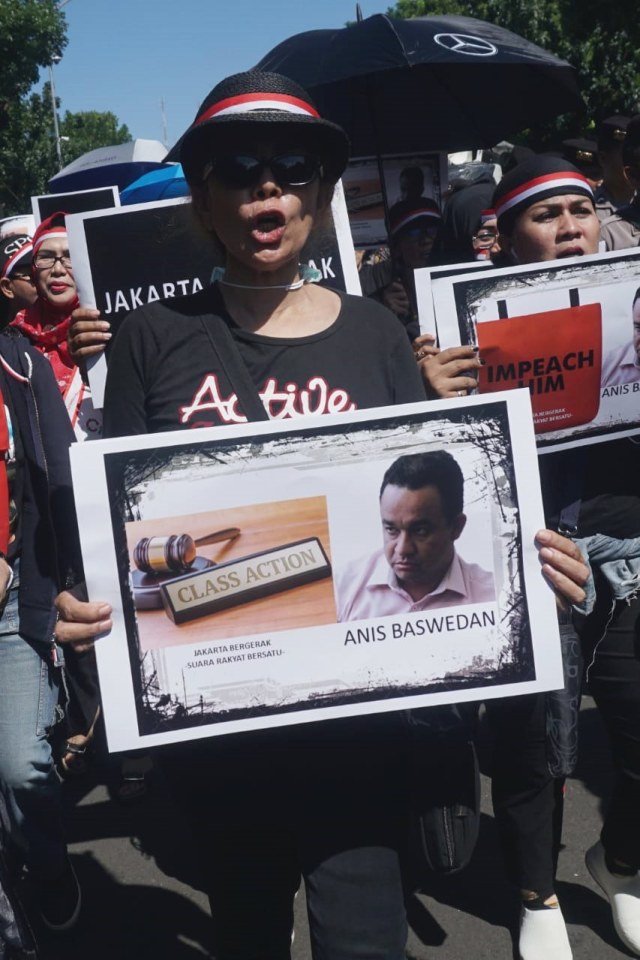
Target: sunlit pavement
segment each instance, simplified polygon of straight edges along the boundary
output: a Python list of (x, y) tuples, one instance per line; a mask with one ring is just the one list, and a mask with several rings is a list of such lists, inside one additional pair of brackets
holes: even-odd
[[(144, 798), (126, 805), (110, 799), (104, 782), (91, 787), (88, 783), (73, 788), (79, 799), (69, 813), (70, 852), (83, 889), (83, 913), (78, 927), (64, 938), (40, 937), (43, 960), (193, 960), (210, 956), (208, 902), (199, 887), (183, 825), (175, 814), (159, 782)], [(513, 960), (519, 903), (506, 882), (490, 810), (488, 782), (483, 778), (483, 815), (480, 841), (472, 865), (458, 877), (438, 878), (408, 904), (412, 929), (406, 955), (414, 960)], [(584, 851), (598, 837), (603, 799), (608, 795), (611, 779), (610, 759), (599, 718), (591, 698), (585, 698), (581, 718), (581, 759), (574, 777), (568, 782), (562, 852), (560, 859), (557, 890), (568, 926), (575, 960), (613, 960), (631, 955), (618, 945), (611, 921), (610, 910), (587, 873), (583, 858)], [(297, 898), (293, 960), (311, 959), (303, 893)]]

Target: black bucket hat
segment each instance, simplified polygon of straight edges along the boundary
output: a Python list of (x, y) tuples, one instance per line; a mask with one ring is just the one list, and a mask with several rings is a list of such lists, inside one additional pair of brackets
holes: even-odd
[(550, 197), (571, 194), (584, 195), (593, 201), (593, 191), (586, 177), (575, 166), (565, 159), (549, 155), (540, 155), (531, 158), (515, 167), (503, 177), (494, 192), (492, 205), (496, 212), (499, 232), (509, 234), (518, 216), (531, 205)]
[(188, 183), (192, 184), (202, 181), (204, 167), (210, 161), (214, 151), (223, 147), (234, 137), (247, 134), (265, 136), (286, 134), (306, 148), (314, 151), (322, 163), (324, 180), (336, 183), (348, 163), (349, 141), (341, 127), (321, 118), (313, 102), (305, 90), (292, 80), (279, 74), (252, 70), (228, 77), (215, 86), (202, 103), (192, 124), (168, 154), (166, 161), (181, 161)]

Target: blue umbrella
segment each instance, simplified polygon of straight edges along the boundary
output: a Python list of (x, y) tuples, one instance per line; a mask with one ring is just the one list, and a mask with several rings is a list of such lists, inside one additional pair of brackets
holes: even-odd
[(104, 186), (116, 186), (121, 189), (143, 174), (162, 166), (166, 156), (166, 149), (160, 141), (137, 139), (123, 144), (101, 147), (88, 152), (77, 158), (49, 180), (49, 188), (52, 193), (64, 193)]
[(121, 203), (125, 205), (186, 196), (190, 193), (181, 164), (171, 164), (145, 174), (126, 187), (120, 194)]

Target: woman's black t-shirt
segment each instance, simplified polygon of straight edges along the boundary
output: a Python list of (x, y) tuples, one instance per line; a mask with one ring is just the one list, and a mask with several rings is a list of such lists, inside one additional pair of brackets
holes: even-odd
[(308, 414), (333, 413), (424, 400), (425, 394), (420, 375), (403, 327), (387, 309), (365, 298), (341, 294), (341, 309), (335, 322), (321, 333), (297, 338), (277, 338), (245, 331), (234, 324), (226, 312), (218, 289), (213, 287), (191, 296), (150, 304), (132, 313), (118, 330), (109, 361), (105, 403), (105, 436), (120, 436), (245, 422), (231, 385), (218, 361), (200, 318), (214, 313), (226, 322), (270, 417), (275, 420)]

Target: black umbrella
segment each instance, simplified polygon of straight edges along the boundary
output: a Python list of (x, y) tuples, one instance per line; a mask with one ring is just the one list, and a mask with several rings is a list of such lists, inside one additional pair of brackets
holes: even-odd
[(281, 73), (297, 81), (312, 94), (322, 115), (340, 124), (350, 135), (353, 155), (439, 150), (454, 151), (493, 145), (507, 135), (584, 106), (578, 92), (574, 68), (512, 32), (477, 19), (458, 16), (399, 19), (376, 15), (342, 29), (309, 31), (283, 41), (262, 59), (256, 68)]

